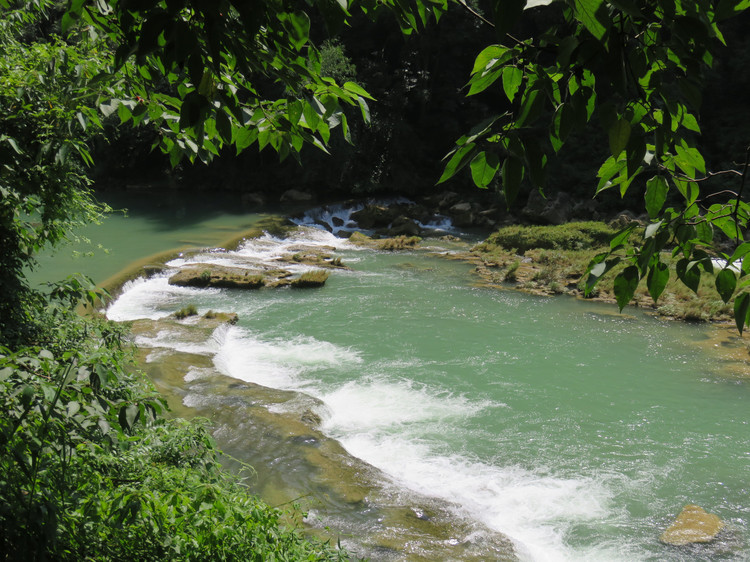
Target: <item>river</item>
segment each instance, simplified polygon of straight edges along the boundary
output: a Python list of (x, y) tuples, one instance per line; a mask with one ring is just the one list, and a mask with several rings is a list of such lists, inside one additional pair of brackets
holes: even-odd
[[(334, 270), (324, 287), (310, 290), (270, 289), (247, 291), (172, 287), (164, 274), (129, 282), (107, 312), (110, 319), (133, 322), (144, 365), (177, 413), (212, 418), (218, 442), (238, 459), (256, 467), (248, 484), (273, 503), (298, 499), (313, 526), (325, 528), (355, 553), (375, 559), (497, 559), (516, 556), (523, 560), (747, 560), (750, 471), (749, 384), (747, 364), (723, 360), (712, 328), (657, 319), (636, 310), (566, 298), (546, 298), (476, 286), (470, 264), (446, 258), (458, 245), (430, 238), (418, 249), (394, 253), (361, 249), (323, 230), (302, 229), (289, 241), (269, 237), (245, 242), (234, 252), (204, 252), (170, 261), (174, 269), (188, 262), (241, 264), (246, 260), (271, 259), (300, 244), (330, 248), (351, 270)], [(205, 242), (206, 232), (220, 233), (250, 225), (258, 216), (210, 213), (186, 222), (150, 219), (131, 208), (130, 219), (109, 219), (89, 237), (121, 241), (125, 231), (143, 229), (152, 246), (125, 261), (176, 246), (174, 239)], [(718, 542), (702, 547), (675, 548), (659, 543), (659, 535), (688, 502), (720, 516), (727, 525)], [(190, 304), (198, 309), (238, 313), (237, 325), (202, 325), (196, 320), (175, 321), (168, 315)], [(503, 536), (512, 540), (511, 554), (503, 544)]]

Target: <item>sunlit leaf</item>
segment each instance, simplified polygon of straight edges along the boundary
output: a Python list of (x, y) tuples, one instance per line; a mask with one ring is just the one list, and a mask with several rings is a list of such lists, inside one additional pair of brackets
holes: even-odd
[(500, 166), (499, 157), (493, 152), (486, 152), (482, 151), (473, 158), (470, 165), (471, 172), (474, 183), (481, 188), (486, 188), (495, 176)]
[(716, 277), (715, 284), (717, 291), (725, 304), (729, 302), (736, 288), (737, 282), (737, 278), (735, 272), (728, 268), (720, 270)]

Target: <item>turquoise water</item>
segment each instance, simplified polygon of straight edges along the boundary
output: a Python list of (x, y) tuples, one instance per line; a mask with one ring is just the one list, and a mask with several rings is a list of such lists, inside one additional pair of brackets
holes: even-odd
[(38, 259), (39, 264), (28, 276), (33, 285), (62, 279), (74, 273), (86, 274), (98, 284), (115, 275), (132, 263), (157, 253), (171, 250), (214, 246), (252, 226), (262, 216), (243, 205), (238, 195), (210, 195), (163, 190), (158, 192), (103, 192), (98, 194), (99, 200), (115, 209), (100, 225), (92, 224), (78, 230), (70, 240), (44, 252)]
[[(708, 338), (708, 328), (658, 320), (630, 310), (620, 316), (615, 307), (565, 298), (546, 298), (473, 286), (469, 266), (420, 251), (393, 254), (355, 248), (325, 232), (305, 230), (292, 241), (269, 238), (250, 242), (235, 252), (206, 254), (186, 260), (240, 265), (251, 259), (271, 260), (296, 243), (330, 245), (352, 270), (333, 272), (324, 288), (306, 291), (285, 289), (248, 292), (170, 287), (165, 276), (131, 282), (107, 314), (115, 320), (159, 319), (191, 303), (202, 313), (210, 309), (239, 313), (238, 325), (216, 331), (207, 342), (181, 342), (167, 330), (138, 342), (143, 346), (179, 348), (208, 356), (221, 373), (238, 380), (309, 394), (320, 400), (321, 429), (359, 458), (382, 470), (389, 482), (405, 490), (451, 502), (457, 520), (470, 519), (512, 538), (522, 560), (747, 560), (750, 466), (750, 383), (727, 373), (715, 357), (704, 354), (695, 344)], [(675, 549), (661, 544), (657, 538), (686, 503), (697, 503), (728, 523), (721, 541), (706, 548)], [(343, 507), (325, 523), (357, 518)], [(348, 541), (356, 546), (357, 535), (347, 530)], [(252, 462), (254, 451), (249, 440), (247, 458)]]

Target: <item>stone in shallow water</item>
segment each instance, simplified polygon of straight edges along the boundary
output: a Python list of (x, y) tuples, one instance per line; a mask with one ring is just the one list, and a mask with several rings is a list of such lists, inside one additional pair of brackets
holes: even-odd
[(685, 506), (673, 524), (661, 535), (660, 540), (665, 543), (677, 546), (685, 545), (695, 543), (706, 543), (714, 540), (724, 524), (718, 516), (708, 513), (697, 505), (690, 504)]

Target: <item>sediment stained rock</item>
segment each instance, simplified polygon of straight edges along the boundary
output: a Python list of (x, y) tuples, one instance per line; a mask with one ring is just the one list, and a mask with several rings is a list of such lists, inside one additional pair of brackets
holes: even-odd
[(707, 543), (713, 541), (724, 526), (724, 524), (718, 516), (707, 512), (697, 505), (688, 504), (683, 509), (673, 524), (661, 535), (660, 540), (665, 543), (676, 546), (681, 546), (696, 543)]

